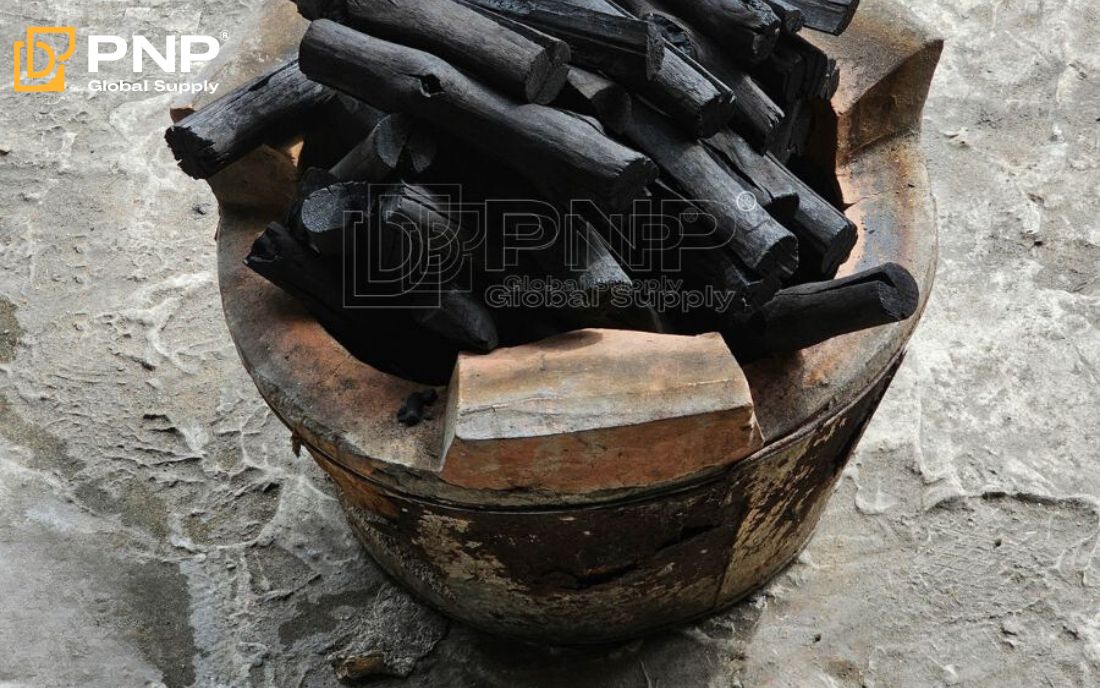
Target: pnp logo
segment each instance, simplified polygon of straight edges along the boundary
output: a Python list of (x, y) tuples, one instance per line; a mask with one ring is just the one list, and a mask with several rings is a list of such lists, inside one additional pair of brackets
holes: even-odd
[[(134, 35), (129, 39), (112, 35), (88, 35), (87, 68), (90, 74), (100, 73), (103, 63), (118, 62), (131, 55), (133, 74), (144, 74), (146, 61), (150, 60), (165, 74), (190, 73), (196, 65), (204, 64), (217, 57), (221, 46), (217, 40), (209, 36), (196, 35), (166, 36), (163, 52), (143, 35)], [(16, 92), (63, 92), (66, 87), (65, 63), (76, 52), (76, 29), (72, 27), (55, 27), (28, 27), (26, 40), (14, 42), (14, 87)], [(158, 91), (176, 90), (159, 81), (154, 84)], [(102, 90), (150, 90), (144, 81), (145, 88), (114, 89), (110, 87)], [(107, 82), (92, 81), (89, 85), (90, 90), (97, 90), (96, 86)], [(58, 52), (59, 38), (65, 40), (65, 47)], [(107, 86), (118, 86), (118, 81)]]
[[(76, 48), (76, 27), (28, 27), (25, 41), (15, 41), (14, 46), (14, 89), (18, 92), (62, 92), (65, 88), (65, 62), (71, 58)], [(41, 39), (52, 35), (62, 36), (66, 41), (66, 46), (59, 55), (53, 45)], [(36, 57), (39, 52), (44, 53), (46, 58), (45, 65), (39, 69)], [(26, 68), (26, 83), (22, 78), (24, 63)], [(29, 83), (27, 82), (49, 79), (42, 83)]]
[(162, 54), (146, 36), (134, 35), (130, 42), (119, 36), (110, 36), (90, 35), (89, 39), (88, 54), (88, 73), (98, 73), (102, 63), (123, 60), (128, 54), (132, 54), (132, 71), (137, 75), (145, 70), (144, 61), (147, 56), (165, 73), (190, 73), (196, 64), (208, 62), (218, 55), (220, 48), (219, 42), (213, 37), (198, 35), (168, 36), (165, 40), (165, 48)]

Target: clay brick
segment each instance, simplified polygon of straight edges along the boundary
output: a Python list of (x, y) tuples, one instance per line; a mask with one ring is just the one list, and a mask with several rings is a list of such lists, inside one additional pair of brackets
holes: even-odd
[(719, 335), (677, 336), (614, 330), (581, 330), (530, 345), (498, 350), (487, 356), (461, 355), (451, 384), (444, 438), (442, 480), (468, 488), (544, 490), (565, 493), (582, 493), (671, 482), (710, 467), (731, 464), (755, 452), (763, 443), (749, 388), (742, 371)]

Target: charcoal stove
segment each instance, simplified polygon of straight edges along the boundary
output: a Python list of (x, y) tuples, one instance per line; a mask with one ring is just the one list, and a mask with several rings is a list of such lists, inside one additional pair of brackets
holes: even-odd
[[(446, 470), (443, 417), (407, 429), (394, 421), (395, 412), (421, 385), (386, 374), (350, 356), (297, 302), (243, 266), (243, 260), (256, 237), (283, 212), (293, 196), (299, 143), (263, 147), (209, 180), (222, 214), (217, 238), (220, 285), (227, 324), (243, 362), (265, 400), (334, 482), (352, 527), (377, 564), (423, 600), (454, 618), (488, 631), (529, 640), (576, 644), (619, 640), (710, 614), (742, 599), (785, 568), (809, 540), (844, 467), (898, 367), (918, 319), (840, 337), (793, 356), (756, 362), (744, 368), (766, 444), (750, 456), (703, 461), (674, 438), (625, 470), (583, 465), (566, 481), (553, 481), (534, 458), (511, 460), (498, 480), (472, 480), (467, 473)], [(817, 140), (826, 142), (811, 158), (835, 176), (839, 195), (860, 230), (859, 242), (841, 275), (891, 261), (906, 267), (919, 282), (923, 306), (932, 286), (937, 257), (936, 223), (919, 136), (921, 113), (942, 46), (901, 5), (890, 0), (867, 0), (843, 38), (813, 36), (814, 41), (841, 64), (843, 77), (831, 111), (818, 118)], [(267, 0), (242, 34), (250, 37), (197, 77), (233, 88), (295, 50), (306, 25), (287, 0)], [(172, 116), (179, 118), (202, 103), (175, 102)], [(679, 343), (658, 338), (649, 344), (675, 355)]]

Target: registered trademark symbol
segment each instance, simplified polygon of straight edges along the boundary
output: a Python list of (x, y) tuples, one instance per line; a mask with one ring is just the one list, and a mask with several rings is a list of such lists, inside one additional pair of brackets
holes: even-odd
[(684, 224), (694, 224), (700, 220), (700, 213), (694, 208), (688, 208), (681, 212), (680, 218)]
[(228, 31), (227, 31), (222, 30), (219, 35), (222, 41), (227, 41), (230, 37), (230, 35)]
[(748, 191), (745, 191), (740, 193), (736, 199), (736, 205), (739, 210), (746, 213), (755, 210), (758, 206), (758, 202), (754, 194)]

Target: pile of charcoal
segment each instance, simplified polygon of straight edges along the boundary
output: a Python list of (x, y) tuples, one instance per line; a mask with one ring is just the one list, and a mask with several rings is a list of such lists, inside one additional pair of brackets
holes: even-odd
[(351, 353), (381, 369), (429, 384), (446, 381), (459, 351), (487, 352), (587, 326), (686, 334), (720, 331), (740, 361), (794, 352), (836, 336), (909, 318), (918, 307), (917, 285), (905, 269), (893, 264), (835, 279), (857, 241), (858, 229), (837, 206), (831, 166), (812, 151), (831, 149), (828, 102), (840, 84), (838, 65), (806, 37), (810, 30), (840, 35), (855, 14), (858, 0), (297, 0), (299, 12), (312, 22), (294, 59), (182, 120), (166, 136), (183, 170), (195, 178), (211, 178), (258, 146), (300, 139), (298, 191), (292, 207), (257, 240), (246, 262), (253, 270), (297, 298)]

